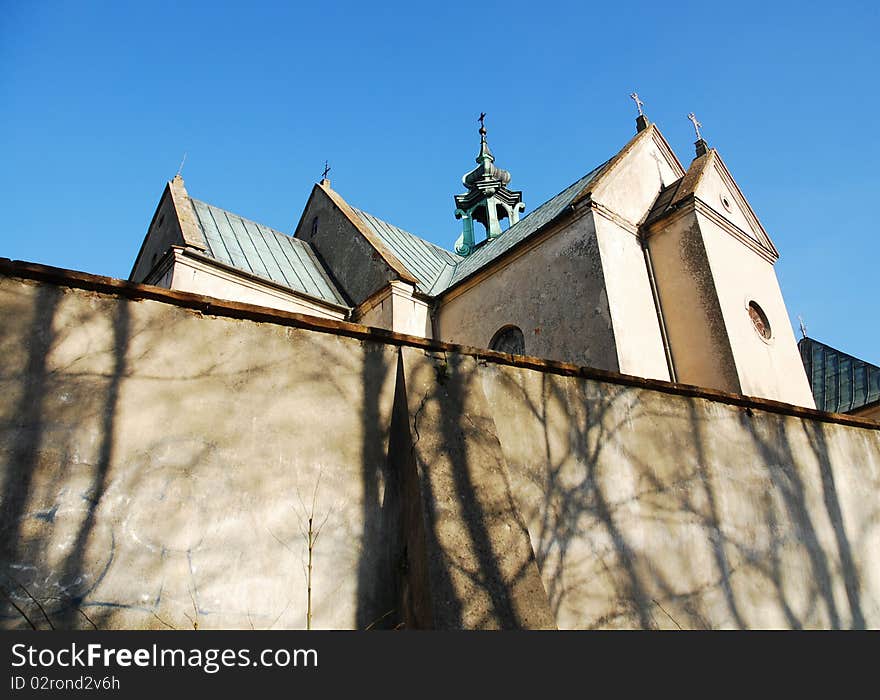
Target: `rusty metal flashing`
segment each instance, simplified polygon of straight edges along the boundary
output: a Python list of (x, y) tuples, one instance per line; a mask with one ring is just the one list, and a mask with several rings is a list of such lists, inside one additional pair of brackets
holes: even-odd
[(855, 416), (859, 416), (864, 413), (880, 408), (880, 399), (879, 399), (872, 402), (862, 405), (848, 413), (847, 415)]
[(841, 414), (829, 413), (772, 400), (718, 391), (695, 386), (645, 378), (534, 357), (511, 355), (490, 350), (442, 342), (351, 323), (192, 294), (34, 263), (0, 258), (0, 276), (49, 283), (134, 300), (148, 300), (166, 303), (207, 315), (269, 323), (392, 345), (413, 347), (432, 352), (450, 352), (473, 357), (478, 360), (565, 376), (575, 377), (706, 400), (783, 415), (880, 431), (880, 422)]

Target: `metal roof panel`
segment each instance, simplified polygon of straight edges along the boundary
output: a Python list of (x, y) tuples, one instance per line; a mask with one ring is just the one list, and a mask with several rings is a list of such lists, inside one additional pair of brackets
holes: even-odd
[(199, 200), (191, 199), (198, 223), (208, 244), (207, 255), (223, 263), (311, 296), (334, 304), (348, 305), (344, 298), (323, 268), (307, 242), (290, 236)]

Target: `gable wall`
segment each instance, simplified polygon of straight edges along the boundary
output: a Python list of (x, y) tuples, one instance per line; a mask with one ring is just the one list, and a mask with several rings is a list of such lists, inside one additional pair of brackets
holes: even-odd
[(462, 291), (442, 298), (436, 316), (437, 338), (446, 342), (486, 348), (499, 328), (508, 325), (518, 326), (525, 336), (525, 354), (570, 362), (615, 371), (619, 369), (602, 265), (593, 217), (587, 214), (572, 222), (502, 268)]
[[(294, 236), (310, 243), (334, 280), (355, 306), (359, 304), (397, 276), (376, 251), (324, 192), (316, 186), (307, 204)], [(318, 221), (317, 233), (312, 233), (313, 220), (317, 217)]]
[(655, 304), (643, 251), (637, 235), (639, 223), (646, 217), (662, 187), (676, 179), (681, 172), (677, 164), (670, 164), (666, 151), (661, 147), (658, 136), (653, 131), (643, 135), (628, 153), (606, 173), (592, 194), (592, 201), (602, 208), (594, 213), (610, 312), (613, 323), (619, 371), (640, 376), (662, 379), (670, 378)]
[(184, 239), (169, 186), (165, 189), (147, 233), (141, 250), (129, 278), (133, 282), (140, 283), (145, 282), (150, 272), (155, 265), (172, 245), (184, 245)]
[[(731, 348), (742, 393), (814, 408), (815, 403), (798, 350), (794, 333), (773, 265), (759, 256), (705, 215), (697, 214), (697, 219), (724, 321), (725, 333)], [(768, 342), (759, 337), (752, 323), (747, 308), (750, 301), (755, 301), (763, 309), (771, 325), (772, 337)]]

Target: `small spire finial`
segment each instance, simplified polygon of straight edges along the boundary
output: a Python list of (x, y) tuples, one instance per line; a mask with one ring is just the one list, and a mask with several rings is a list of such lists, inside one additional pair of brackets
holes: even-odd
[(801, 334), (802, 332), (802, 336), (805, 340), (807, 337), (807, 328), (802, 316), (799, 315), (798, 317), (800, 328)]
[(479, 132), (483, 137), (487, 133), (485, 128), (484, 121), (486, 116), (486, 112), (481, 112), (480, 116), (479, 116), (478, 120), (481, 126), (480, 127)]
[(327, 176), (331, 169), (328, 164), (328, 160), (325, 160), (325, 165), (324, 169), (322, 173), (322, 180), (326, 180)]
[(187, 152), (185, 152), (175, 177), (182, 177), (182, 170), (183, 170), (187, 155)]
[(644, 116), (642, 108), (645, 103), (641, 100), (636, 92), (630, 93), (630, 98), (634, 101), (636, 105), (638, 110), (639, 116)]
[(692, 123), (694, 127), (698, 141), (702, 141), (703, 139), (700, 132), (700, 127), (703, 127), (702, 123), (698, 121), (693, 112), (692, 112), (687, 115), (687, 117)]

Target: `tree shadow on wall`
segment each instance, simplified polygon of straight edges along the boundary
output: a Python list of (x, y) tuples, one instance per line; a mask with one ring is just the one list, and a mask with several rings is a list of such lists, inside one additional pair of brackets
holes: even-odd
[[(128, 304), (115, 304), (111, 345), (112, 367), (108, 375), (89, 373), (84, 377), (69, 369), (90, 352), (69, 360), (65, 365), (49, 364), (50, 355), (62, 346), (75, 329), (100, 320), (98, 311), (80, 311), (60, 327), (57, 318), (64, 292), (59, 288), (40, 284), (34, 292), (29, 317), (29, 327), (21, 339), (27, 361), (21, 376), (15, 379), (3, 372), (8, 391), (18, 390), (20, 397), (13, 414), (13, 424), (4, 426), (8, 441), (14, 446), (6, 462), (2, 490), (4, 513), (2, 534), (3, 590), (15, 613), (3, 616), (24, 623), (56, 627), (95, 626), (95, 622), (81, 609), (82, 601), (107, 569), (89, 584), (82, 562), (95, 524), (95, 512), (103, 495), (112, 456), (119, 389), (125, 370), (125, 357), (129, 339)], [(71, 529), (64, 532), (64, 542), (55, 544), (67, 551), (58, 568), (40, 580), (33, 580), (40, 567), (28, 562), (45, 562), (50, 553), (43, 534), (62, 524)], [(76, 442), (76, 433), (88, 430), (96, 426), (97, 460), (91, 464), (80, 462), (81, 445)], [(64, 481), (75, 470), (80, 500), (61, 505), (66, 489)], [(6, 328), (11, 337), (16, 333), (13, 325)]]
[[(795, 544), (798, 552), (805, 552), (808, 564), (810, 587), (808, 604), (798, 617), (785, 584), (786, 578), (778, 565), (766, 573), (774, 583), (780, 603), (792, 628), (816, 625), (816, 620), (828, 620), (822, 624), (836, 630), (841, 628), (864, 629), (866, 624), (862, 607), (860, 578), (851, 543), (844, 526), (843, 514), (834, 477), (834, 470), (826, 438), (826, 426), (823, 422), (774, 416), (758, 422), (748, 410), (740, 415), (742, 426), (750, 436), (764, 462), (764, 467), (773, 486), (773, 492), (779, 496), (788, 520), (793, 528), (794, 543), (788, 541), (774, 542), (775, 549), (789, 549)], [(803, 430), (807, 444), (817, 464), (824, 513), (817, 513), (811, 506), (811, 491), (804, 479), (804, 470), (809, 461), (804, 454), (794, 451), (789, 433), (798, 423)], [(840, 610), (834, 595), (835, 580), (843, 581), (849, 611)], [(833, 543), (823, 541), (818, 520), (827, 518), (834, 535)]]
[(417, 358), (421, 351), (407, 350), (414, 362), (399, 360), (392, 431), (391, 457), (400, 475), (406, 569), (403, 579), (404, 615), (408, 627), (443, 629), (521, 628), (549, 624), (540, 602), (530, 598), (544, 593), (533, 589), (536, 578), (530, 578), (535, 564), (528, 542), (526, 528), (515, 507), (493, 422), (479, 381), (480, 360), (455, 353), (424, 353), (428, 359)]

